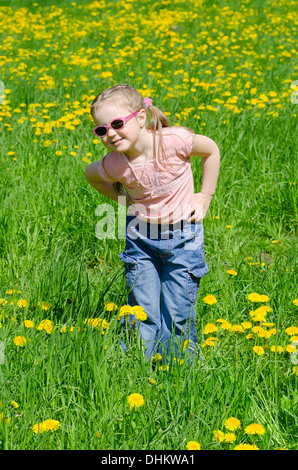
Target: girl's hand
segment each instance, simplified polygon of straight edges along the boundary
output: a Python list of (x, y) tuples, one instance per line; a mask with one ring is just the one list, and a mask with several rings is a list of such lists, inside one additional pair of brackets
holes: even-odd
[(190, 218), (189, 217), (188, 222), (198, 222), (204, 219), (206, 215), (210, 205), (212, 199), (212, 195), (205, 195), (204, 193), (200, 192), (194, 194)]

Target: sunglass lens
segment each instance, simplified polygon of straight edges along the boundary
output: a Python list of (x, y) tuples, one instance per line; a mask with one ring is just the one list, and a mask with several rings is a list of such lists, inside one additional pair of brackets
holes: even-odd
[(105, 127), (101, 126), (99, 128), (98, 126), (95, 130), (95, 133), (99, 136), (101, 137), (105, 135), (107, 133), (107, 129)]
[(114, 120), (111, 124), (112, 128), (115, 129), (121, 129), (123, 126), (124, 125), (123, 120), (119, 119)]

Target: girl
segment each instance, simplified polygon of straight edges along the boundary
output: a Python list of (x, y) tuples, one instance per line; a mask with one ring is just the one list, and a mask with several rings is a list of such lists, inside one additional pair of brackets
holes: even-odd
[[(142, 97), (137, 90), (125, 83), (108, 89), (99, 94), (91, 104), (91, 113), (95, 123), (94, 134), (99, 137), (109, 152), (101, 161), (90, 164), (85, 173), (89, 183), (102, 194), (115, 201), (119, 200), (119, 195), (126, 196), (127, 213), (125, 251), (119, 255), (124, 264), (128, 293), (128, 304), (142, 306), (147, 315), (147, 320), (137, 325), (148, 360), (157, 352), (168, 358), (189, 351), (192, 356), (196, 353), (197, 334), (195, 323), (196, 310), (195, 305), (200, 279), (207, 274), (208, 268), (204, 261), (204, 239), (202, 221), (206, 214), (217, 184), (220, 156), (218, 147), (210, 138), (196, 134), (190, 129), (179, 127), (170, 127), (165, 115), (153, 105), (151, 99)], [(195, 194), (190, 161), (190, 155), (202, 157), (203, 173), (201, 192)]]

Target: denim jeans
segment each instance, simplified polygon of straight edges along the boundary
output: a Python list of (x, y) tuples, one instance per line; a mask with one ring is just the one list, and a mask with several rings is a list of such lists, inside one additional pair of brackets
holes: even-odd
[[(195, 304), (201, 277), (207, 274), (208, 268), (204, 260), (204, 235), (202, 223), (189, 223), (182, 221), (177, 224), (166, 225), (152, 224), (141, 221), (133, 216), (127, 216), (126, 223), (126, 242), (125, 251), (119, 254), (120, 260), (124, 263), (127, 288), (128, 292), (128, 305), (132, 306), (139, 305), (144, 308), (148, 320), (136, 323), (140, 338), (145, 350), (145, 354), (148, 359), (158, 352), (164, 357), (176, 357), (184, 355), (183, 350), (194, 351), (198, 340), (195, 322), (196, 312)], [(124, 338), (121, 345), (126, 349)], [(125, 330), (125, 323), (122, 318), (122, 325)]]

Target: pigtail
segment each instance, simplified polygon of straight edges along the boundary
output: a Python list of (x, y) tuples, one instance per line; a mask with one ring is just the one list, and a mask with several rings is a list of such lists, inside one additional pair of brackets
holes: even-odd
[[(152, 100), (146, 97), (143, 101), (144, 101), (144, 108), (147, 109), (147, 115), (148, 113), (148, 109), (151, 115), (151, 118), (149, 122), (148, 127), (153, 133), (154, 151), (154, 156), (157, 167), (161, 170), (163, 169), (159, 165), (159, 155), (164, 156), (164, 150), (162, 133), (162, 129), (170, 126), (169, 122), (163, 112), (156, 107), (152, 105)], [(159, 146), (156, 150), (156, 141), (155, 136), (158, 131), (159, 139)]]
[(157, 131), (160, 133), (163, 127), (169, 127), (169, 123), (165, 115), (156, 107), (152, 105), (151, 104), (148, 108), (151, 115), (151, 118), (149, 124), (149, 129), (153, 131)]

